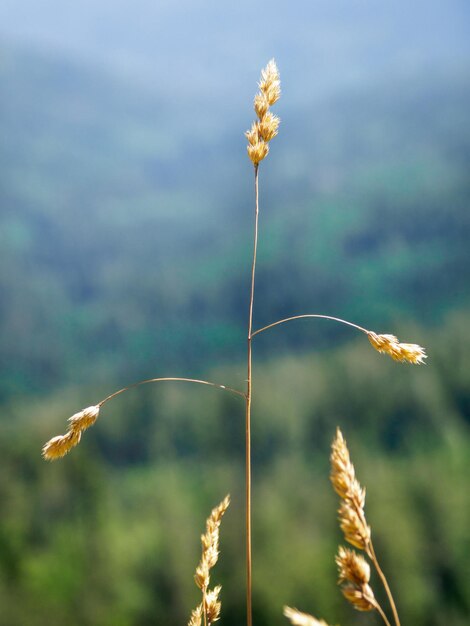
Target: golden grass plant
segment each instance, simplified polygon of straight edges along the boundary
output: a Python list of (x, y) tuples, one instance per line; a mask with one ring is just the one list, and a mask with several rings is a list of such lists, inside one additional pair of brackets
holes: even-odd
[[(257, 118), (245, 134), (248, 142), (247, 151), (254, 173), (254, 206), (253, 247), (247, 329), (247, 368), (246, 385), (244, 389), (236, 389), (210, 381), (191, 378), (171, 377), (152, 378), (129, 385), (111, 394), (96, 404), (83, 410), (70, 417), (66, 434), (54, 437), (44, 445), (42, 452), (45, 459), (54, 460), (62, 457), (80, 442), (83, 431), (96, 421), (104, 404), (130, 389), (144, 384), (166, 382), (180, 382), (207, 385), (242, 397), (245, 405), (245, 494), (246, 558), (246, 625), (252, 626), (252, 585), (251, 474), (251, 412), (253, 391), (252, 378), (253, 339), (263, 332), (291, 321), (308, 318), (324, 319), (347, 325), (365, 334), (374, 348), (381, 353), (387, 354), (396, 361), (418, 364), (424, 363), (426, 355), (423, 349), (415, 344), (400, 343), (393, 334), (378, 334), (341, 318), (318, 313), (307, 313), (278, 320), (262, 328), (253, 330), (253, 322), (258, 235), (259, 201), (259, 166), (269, 153), (269, 144), (279, 131), (280, 120), (270, 109), (281, 97), (280, 75), (275, 61), (271, 60), (262, 71), (257, 93), (254, 98), (254, 110)], [(342, 527), (347, 530), (346, 539), (360, 549), (364, 550), (376, 567), (369, 529), (362, 514), (363, 493), (353, 477), (351, 485), (342, 484), (343, 495), (342, 516)], [(344, 593), (357, 608), (367, 610), (375, 601), (369, 590), (368, 583), (358, 584), (358, 580), (365, 580), (368, 571), (362, 560), (342, 551), (339, 556), (345, 583)], [(193, 613), (189, 624), (195, 626), (202, 617), (209, 624), (209, 615), (206, 606), (209, 599), (217, 606), (217, 593), (205, 591), (201, 586), (205, 600)], [(285, 609), (293, 624), (313, 626), (325, 623), (290, 609)], [(351, 465), (347, 465), (349, 473), (340, 478), (338, 472), (334, 475), (337, 484), (351, 476)], [(347, 577), (353, 570), (358, 574), (362, 570), (362, 579), (357, 577), (353, 580)], [(338, 459), (342, 458), (338, 449), (336, 453)], [(344, 447), (342, 454), (346, 454)]]
[[(354, 466), (351, 461), (349, 451), (341, 430), (337, 428), (330, 455), (331, 468), (330, 479), (334, 489), (340, 498), (340, 505), (338, 511), (338, 518), (345, 540), (357, 549), (364, 552), (373, 565), (382, 583), (389, 601), (395, 626), (401, 626), (395, 602), (385, 575), (380, 566), (373, 546), (371, 529), (367, 522), (365, 514), (365, 491), (356, 478)], [(392, 626), (383, 608), (375, 596), (370, 583), (371, 568), (368, 562), (362, 555), (351, 549), (339, 546), (335, 561), (338, 568), (338, 583), (345, 598), (357, 611), (377, 611), (386, 626)], [(296, 626), (329, 626), (324, 622), (286, 606), (283, 614)]]

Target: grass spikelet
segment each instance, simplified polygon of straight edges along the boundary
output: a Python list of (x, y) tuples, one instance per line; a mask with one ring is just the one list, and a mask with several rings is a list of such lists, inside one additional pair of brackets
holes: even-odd
[(364, 585), (363, 587), (359, 588), (352, 585), (346, 585), (342, 590), (344, 597), (353, 605), (356, 610), (363, 611), (369, 611), (376, 610), (377, 606), (373, 592), (369, 585)]
[(340, 546), (336, 560), (339, 572), (339, 584), (348, 581), (357, 586), (361, 586), (369, 583), (370, 577), (370, 567), (363, 557), (352, 550)]
[(277, 135), (280, 119), (269, 111), (269, 107), (273, 105), (279, 99), (281, 94), (279, 73), (275, 61), (271, 60), (261, 72), (261, 78), (259, 84), (260, 92), (254, 97), (254, 109), (259, 121), (253, 123), (251, 129), (244, 134), (248, 140), (248, 144), (247, 149), (249, 158), (256, 167), (269, 154), (269, 147), (268, 143)]
[(271, 59), (266, 66), (261, 72), (261, 78), (259, 84), (260, 91), (266, 98), (270, 107), (278, 101), (281, 94), (280, 81), (280, 77), (278, 69), (274, 59)]
[(370, 575), (370, 566), (363, 557), (352, 550), (340, 546), (335, 560), (339, 571), (338, 580), (338, 584), (348, 583), (342, 587), (343, 595), (351, 602), (356, 609), (366, 611), (375, 609), (375, 598), (372, 590), (369, 585)]
[(416, 344), (400, 343), (396, 336), (389, 334), (377, 334), (369, 330), (367, 333), (369, 340), (372, 345), (378, 352), (387, 354), (396, 361), (401, 362), (406, 362), (418, 365), (424, 363), (427, 356), (424, 349), (420, 346)]
[(82, 432), (94, 424), (99, 415), (100, 410), (99, 406), (90, 406), (75, 414), (68, 419), (68, 430), (66, 434), (53, 437), (43, 446), (42, 455), (46, 460), (55, 460), (64, 456), (74, 447), (80, 442)]
[(219, 619), (221, 607), (219, 596), (221, 589), (220, 585), (216, 586), (212, 591), (208, 589), (210, 582), (210, 570), (214, 567), (218, 560), (219, 552), (219, 531), (222, 518), (230, 503), (230, 497), (228, 494), (221, 503), (212, 510), (210, 515), (206, 521), (206, 528), (205, 533), (201, 536), (202, 552), (201, 559), (196, 569), (194, 579), (197, 586), (202, 591), (203, 597), (202, 603), (198, 607), (192, 611), (188, 626), (200, 626), (202, 617), (204, 618), (204, 626), (209, 626)]
[(207, 623), (211, 624), (218, 620), (220, 616), (221, 604), (219, 600), (219, 595), (221, 590), (221, 586), (219, 585), (212, 590), (207, 592), (205, 598), (205, 606), (207, 618)]
[(355, 472), (346, 443), (340, 429), (337, 427), (336, 436), (332, 445), (332, 450), (330, 458), (331, 464), (331, 471), (330, 478), (334, 488), (342, 500), (340, 507), (338, 511), (340, 524), (346, 540), (358, 549), (366, 550), (370, 542), (371, 531), (367, 523), (364, 510), (365, 500), (365, 491), (360, 485), (355, 476)]
[(100, 410), (98, 406), (90, 406), (75, 414), (68, 419), (69, 427), (70, 429), (84, 431), (95, 423), (98, 416)]
[(201, 603), (192, 611), (188, 624), (188, 626), (201, 626), (202, 622), (203, 610), (202, 603)]
[(289, 619), (294, 626), (330, 626), (323, 620), (319, 620), (310, 615), (306, 613), (301, 612), (294, 608), (288, 606), (284, 606), (283, 614)]
[(43, 446), (42, 453), (43, 457), (47, 460), (55, 460), (64, 456), (75, 446), (80, 442), (81, 432), (72, 430), (63, 435), (56, 436), (51, 439)]

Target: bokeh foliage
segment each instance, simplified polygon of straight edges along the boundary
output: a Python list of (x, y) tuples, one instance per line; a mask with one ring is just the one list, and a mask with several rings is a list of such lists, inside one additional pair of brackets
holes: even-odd
[[(223, 583), (223, 622), (228, 626), (244, 622), (243, 411), (240, 400), (212, 390), (169, 385), (133, 391), (105, 407), (98, 423), (67, 459), (49, 466), (39, 458), (41, 443), (63, 429), (65, 417), (137, 378), (169, 374), (205, 376), (239, 388), (246, 377), (243, 356), (252, 202), (243, 137), (229, 133), (190, 140), (168, 103), (145, 91), (129, 91), (100, 73), (6, 50), (0, 65), (1, 98), (0, 331), (0, 626), (121, 626), (184, 623), (198, 596), (191, 577), (199, 556), (199, 536), (209, 509), (229, 491), (233, 500), (222, 526), (222, 557), (214, 576)], [(263, 175), (261, 239), (257, 288), (257, 324), (302, 311), (332, 313), (428, 347), (429, 366), (418, 368), (398, 365), (375, 353), (364, 338), (322, 321), (306, 321), (257, 337), (253, 429), (254, 471), (254, 572), (256, 625), (282, 624), (281, 605), (286, 602), (341, 624), (372, 624), (374, 619), (351, 612), (336, 588), (333, 555), (340, 538), (336, 522), (336, 501), (328, 482), (328, 447), (338, 423), (347, 437), (360, 480), (368, 487), (367, 512), (403, 618), (417, 626), (465, 625), (470, 611), (466, 587), (470, 550), (468, 477), (470, 407), (468, 309), (470, 127), (468, 122), (469, 82), (464, 72), (402, 79), (399, 99), (385, 81), (376, 91), (344, 96), (309, 110), (296, 105), (281, 112), (285, 126)], [(244, 129), (249, 114), (230, 125)]]
[[(469, 447), (467, 407), (470, 391), (466, 376), (470, 354), (465, 316), (454, 316), (439, 332), (421, 331), (421, 339), (429, 348), (435, 367), (404, 367), (376, 354), (362, 338), (325, 355), (286, 357), (257, 364), (253, 442), (254, 454), (254, 558), (255, 610), (258, 624), (282, 623), (281, 604), (286, 601), (345, 624), (361, 623), (340, 596), (335, 583), (334, 550), (341, 539), (336, 522), (336, 500), (328, 481), (328, 449), (337, 423), (346, 435), (359, 478), (368, 490), (366, 509), (380, 554), (404, 615), (421, 624), (466, 624), (469, 608), (465, 587), (468, 576), (468, 469)], [(244, 591), (243, 541), (243, 402), (220, 393), (174, 385), (132, 392), (105, 408), (94, 430), (87, 432), (80, 446), (61, 462), (46, 464), (39, 458), (38, 444), (58, 429), (58, 415), (64, 415), (86, 392), (82, 389), (5, 410), (0, 437), (3, 470), (0, 481), (1, 517), (0, 586), (3, 625), (110, 624), (183, 623), (198, 594), (191, 577), (199, 552), (199, 536), (207, 510), (224, 492), (231, 491), (233, 503), (222, 527), (222, 556), (215, 575), (223, 584), (224, 624), (237, 624), (243, 619)], [(238, 371), (215, 371), (214, 376), (232, 378)]]

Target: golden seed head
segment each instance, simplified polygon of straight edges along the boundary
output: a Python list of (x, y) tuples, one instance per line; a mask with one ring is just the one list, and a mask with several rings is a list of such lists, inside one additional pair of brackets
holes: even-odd
[(260, 120), (265, 116), (269, 108), (269, 103), (264, 93), (261, 92), (255, 95), (254, 102), (254, 109), (257, 116)]
[(259, 123), (259, 134), (264, 141), (268, 142), (275, 137), (278, 133), (278, 128), (280, 123), (280, 119), (276, 116), (271, 113), (272, 112), (267, 112), (266, 114)]
[(202, 590), (207, 588), (210, 581), (209, 568), (205, 560), (202, 560), (198, 566), (197, 565), (195, 576), (194, 574), (194, 579), (197, 586), (199, 588)]
[(90, 406), (75, 414), (68, 419), (69, 424), (69, 428), (73, 430), (78, 430), (82, 431), (88, 428), (94, 424), (99, 415), (100, 410), (99, 406)]
[(340, 546), (339, 549), (338, 554), (335, 559), (339, 571), (338, 576), (338, 584), (348, 581), (359, 587), (369, 583), (370, 577), (370, 567), (363, 557), (352, 550)]
[(335, 490), (342, 500), (338, 513), (341, 528), (347, 541), (358, 549), (365, 550), (370, 540), (371, 533), (370, 528), (367, 524), (364, 511), (365, 501), (365, 491), (360, 485), (355, 476), (355, 470), (351, 461), (347, 444), (339, 428), (337, 428), (336, 435), (332, 445), (332, 450), (330, 458), (331, 464), (331, 470), (330, 479)]
[(221, 590), (221, 586), (219, 585), (212, 590), (207, 592), (205, 597), (206, 611), (208, 625), (212, 624), (220, 618), (221, 603), (218, 599), (219, 594)]
[(284, 606), (283, 614), (289, 619), (294, 626), (329, 626), (324, 620), (319, 620), (308, 614), (298, 611), (297, 609), (286, 606)]
[(268, 144), (261, 140), (254, 145), (248, 145), (247, 148), (248, 154), (250, 159), (254, 165), (258, 165), (269, 153), (269, 148)]
[(83, 431), (93, 425), (98, 417), (100, 410), (100, 406), (90, 406), (75, 414), (68, 419), (68, 430), (66, 434), (54, 437), (43, 446), (42, 453), (43, 457), (47, 460), (52, 460), (63, 457), (69, 452), (71, 448), (77, 445), (80, 442), (82, 430)]
[(197, 608), (192, 611), (188, 624), (188, 626), (201, 626), (202, 623), (203, 611), (202, 603), (196, 607)]
[(369, 330), (367, 334), (371, 344), (378, 352), (387, 354), (396, 361), (401, 362), (406, 362), (419, 365), (420, 364), (424, 364), (424, 361), (427, 357), (425, 350), (420, 346), (416, 344), (400, 343), (398, 339), (394, 335), (386, 334), (377, 334)]
[(202, 554), (200, 562), (197, 567), (194, 579), (197, 586), (202, 590), (207, 589), (210, 581), (210, 571), (217, 562), (219, 554), (219, 530), (222, 518), (230, 503), (230, 497), (228, 494), (221, 503), (211, 511), (210, 515), (206, 521), (206, 532), (201, 536)]
[(337, 494), (344, 499), (349, 496), (352, 487), (356, 481), (354, 467), (350, 459), (349, 452), (341, 431), (338, 426), (335, 438), (332, 444), (332, 449), (330, 457), (331, 467), (330, 479)]
[(81, 430), (70, 431), (63, 435), (56, 436), (51, 439), (43, 446), (42, 455), (45, 459), (51, 461), (63, 457), (75, 446), (79, 443), (81, 436)]
[(223, 516), (227, 509), (230, 503), (230, 496), (228, 495), (217, 506), (213, 508), (210, 515), (206, 521), (206, 532), (201, 536), (202, 552), (200, 563), (198, 564), (194, 578), (196, 585), (200, 588), (203, 593), (203, 603), (193, 610), (189, 621), (188, 626), (201, 626), (202, 616), (206, 616), (205, 622), (209, 626), (220, 618), (221, 604), (218, 599), (221, 587), (217, 586), (212, 590), (208, 590), (208, 586), (210, 581), (210, 569), (216, 564), (219, 554), (218, 550), (220, 526)]
[(259, 85), (260, 91), (265, 95), (270, 107), (279, 99), (281, 94), (280, 83), (280, 75), (274, 59), (273, 59), (268, 62), (266, 67), (262, 70)]
[(345, 597), (354, 607), (356, 609), (360, 611), (370, 611), (376, 609), (376, 604), (375, 597), (372, 590), (368, 584), (359, 589), (352, 585), (347, 585), (342, 588), (342, 592)]
[(259, 122), (253, 122), (250, 130), (245, 132), (245, 136), (246, 136), (250, 145), (253, 146), (257, 144), (260, 138), (259, 131)]
[(249, 157), (255, 167), (268, 155), (269, 151), (268, 142), (274, 138), (277, 134), (280, 121), (278, 117), (269, 112), (269, 107), (279, 99), (280, 95), (280, 84), (279, 73), (274, 60), (271, 60), (261, 72), (261, 78), (259, 84), (260, 92), (254, 97), (254, 108), (259, 121), (253, 123), (251, 129), (244, 134), (248, 140), (248, 144), (247, 149)]
[(366, 550), (370, 542), (371, 534), (371, 530), (366, 522), (363, 510), (358, 510), (348, 502), (343, 501), (338, 511), (338, 518), (340, 523), (340, 527), (344, 535), (346, 541), (355, 547), (361, 550)]

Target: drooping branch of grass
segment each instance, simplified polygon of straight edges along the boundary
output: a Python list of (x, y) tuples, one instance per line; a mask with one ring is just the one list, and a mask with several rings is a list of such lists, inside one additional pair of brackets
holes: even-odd
[(161, 377), (143, 380), (120, 389), (106, 397), (95, 405), (86, 408), (75, 414), (68, 419), (68, 429), (65, 434), (56, 436), (49, 440), (43, 447), (42, 454), (45, 459), (50, 461), (55, 460), (64, 456), (74, 447), (80, 443), (82, 432), (94, 424), (99, 416), (101, 407), (106, 403), (118, 396), (136, 387), (146, 384), (166, 382), (180, 382), (198, 384), (213, 387), (246, 398), (246, 393), (224, 385), (205, 380), (177, 377)]
[(400, 343), (396, 336), (389, 334), (377, 334), (358, 325), (349, 321), (337, 317), (320, 314), (303, 314), (279, 320), (253, 332), (251, 336), (253, 337), (270, 329), (288, 322), (301, 319), (314, 318), (334, 321), (349, 326), (366, 334), (371, 344), (378, 352), (387, 354), (392, 357), (395, 361), (412, 363), (413, 364), (423, 364), (427, 356), (424, 349), (420, 346), (416, 344)]

